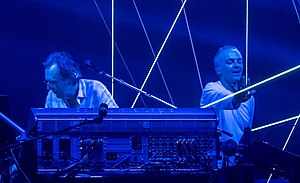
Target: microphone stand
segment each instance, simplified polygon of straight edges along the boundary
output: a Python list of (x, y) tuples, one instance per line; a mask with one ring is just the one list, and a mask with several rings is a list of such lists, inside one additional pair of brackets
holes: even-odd
[[(2, 177), (0, 180), (1, 182), (5, 183), (9, 183), (11, 182), (10, 163), (11, 161), (9, 160), (8, 151), (10, 148), (5, 147), (0, 149), (0, 157), (2, 166), (0, 172), (0, 176), (2, 173)], [(9, 118), (1, 112), (0, 113), (0, 119), (6, 123), (19, 132), (20, 136), (15, 139), (20, 140), (25, 140), (26, 138), (26, 131), (19, 126), (19, 125), (14, 122)]]
[(61, 130), (59, 131), (55, 131), (55, 132), (43, 135), (32, 138), (28, 138), (28, 136), (26, 139), (14, 144), (8, 145), (7, 147), (1, 148), (0, 147), (0, 152), (9, 150), (10, 149), (11, 149), (24, 144), (29, 142), (34, 141), (45, 138), (49, 136), (51, 136), (60, 135), (69, 131), (73, 129), (74, 128), (82, 126), (87, 124), (91, 124), (94, 123), (99, 124), (103, 121), (103, 117), (97, 117), (93, 120), (90, 120), (80, 121), (80, 123), (69, 127)]
[(92, 70), (94, 71), (99, 75), (101, 76), (102, 75), (109, 78), (114, 80), (121, 84), (122, 85), (127, 87), (131, 89), (141, 93), (148, 97), (156, 100), (169, 106), (173, 108), (177, 108), (177, 107), (159, 98), (144, 91), (131, 85), (120, 79), (118, 79), (102, 71), (95, 71), (93, 68)]
[(19, 140), (23, 140), (26, 139), (26, 131), (23, 129), (18, 125), (2, 113), (0, 111), (0, 118), (16, 130), (20, 133), (20, 137), (18, 137)]
[[(5, 153), (10, 150), (20, 146), (26, 143), (28, 143), (33, 142), (38, 140), (43, 139), (49, 136), (55, 136), (60, 135), (69, 131), (73, 129), (74, 128), (82, 126), (88, 124), (94, 124), (92, 123), (98, 124), (102, 123), (103, 119), (104, 116), (101, 116), (100, 114), (100, 116), (93, 119), (94, 120), (89, 120), (79, 121), (79, 124), (74, 125), (56, 132), (51, 133), (39, 136), (33, 138), (29, 138), (27, 137), (21, 141), (19, 138), (19, 142), (12, 144), (2, 148), (0, 148), (0, 155), (2, 152)], [(6, 159), (2, 160), (3, 162), (4, 163), (5, 163), (3, 168), (7, 168), (6, 169), (4, 169), (5, 176), (4, 174), (4, 183), (10, 183), (9, 177), (10, 178), (9, 174), (9, 169), (7, 160), (7, 156)], [(105, 115), (106, 117), (106, 114)]]
[(224, 134), (230, 137), (233, 137), (233, 134), (223, 129), (217, 127), (217, 131), (219, 131)]

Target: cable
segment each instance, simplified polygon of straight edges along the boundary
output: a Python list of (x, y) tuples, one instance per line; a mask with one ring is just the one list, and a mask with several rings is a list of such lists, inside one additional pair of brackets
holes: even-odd
[(124, 158), (114, 165), (113, 164), (112, 168), (115, 168), (121, 164), (130, 157), (129, 156), (127, 153)]
[(60, 173), (62, 172), (66, 172), (70, 170), (71, 169), (72, 169), (81, 163), (87, 158), (88, 158), (88, 154), (90, 151), (86, 153), (79, 161), (75, 163), (70, 165), (67, 167), (63, 169), (62, 169)]
[[(180, 9), (170, 29), (160, 49), (150, 69), (140, 89), (143, 90), (144, 87), (152, 71), (152, 70), (158, 59), (167, 41), (176, 23), (180, 14), (181, 14), (183, 8), (186, 2), (186, 0), (185, 0)], [(133, 108), (137, 100), (140, 95), (140, 92), (139, 92), (136, 97), (131, 107), (132, 108)]]
[(29, 183), (31, 183), (31, 181), (30, 180), (22, 169), (17, 160), (11, 148), (10, 150), (11, 154), (14, 160), (14, 161), (18, 168), (21, 172), (25, 178)]
[(138, 168), (141, 168), (145, 166), (151, 162), (154, 158), (156, 156), (157, 152), (155, 152), (149, 160), (145, 163), (139, 166)]
[(128, 169), (121, 170), (123, 171), (127, 171), (131, 169), (136, 168), (140, 169), (147, 165), (148, 164), (153, 160), (157, 153), (156, 151), (155, 154), (154, 152), (151, 158), (150, 157), (148, 161), (141, 165), (127, 168)]
[(58, 173), (60, 174), (65, 173), (65, 175), (61, 177), (66, 178), (70, 176), (71, 175), (67, 172), (74, 169), (74, 167), (76, 167), (81, 163), (88, 158), (89, 154), (93, 149), (92, 144), (93, 146), (93, 142), (87, 145), (89, 146), (86, 148), (86, 152), (85, 154), (79, 161), (72, 164), (65, 168), (64, 168), (59, 172)]

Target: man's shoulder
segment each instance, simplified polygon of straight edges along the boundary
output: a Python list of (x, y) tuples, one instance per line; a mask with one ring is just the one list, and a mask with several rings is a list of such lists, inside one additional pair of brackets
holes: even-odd
[(84, 84), (86, 87), (105, 87), (104, 84), (103, 85), (100, 81), (91, 79), (80, 79), (80, 83)]
[(47, 94), (47, 99), (50, 99), (57, 98), (55, 94), (52, 90), (49, 90)]
[(96, 91), (101, 93), (107, 91), (107, 90), (106, 86), (99, 81), (98, 80), (86, 79), (80, 79), (80, 81), (79, 81), (81, 86), (80, 87), (82, 91), (83, 89), (86, 93), (87, 94), (92, 92), (93, 94)]
[(222, 85), (220, 81), (216, 81), (214, 82), (210, 82), (206, 84), (205, 88), (215, 88), (222, 87)]
[(232, 93), (224, 87), (220, 81), (215, 81), (217, 82), (211, 82), (207, 83), (204, 89), (203, 88), (203, 93), (206, 94), (213, 94), (217, 93), (221, 94), (222, 93), (224, 95), (228, 95)]

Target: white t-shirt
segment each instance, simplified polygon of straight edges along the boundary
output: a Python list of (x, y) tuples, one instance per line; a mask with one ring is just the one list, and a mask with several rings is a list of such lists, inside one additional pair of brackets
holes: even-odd
[[(218, 128), (222, 129), (229, 132), (229, 133), (233, 134), (233, 137), (230, 137), (224, 134), (221, 134), (220, 141), (223, 142), (229, 139), (232, 139), (238, 144), (244, 132), (244, 127), (248, 127), (252, 128), (252, 124), (253, 120), (255, 104), (253, 95), (250, 99), (245, 102), (241, 103), (239, 108), (235, 109), (232, 104), (232, 98), (229, 98), (211, 106), (215, 109), (217, 116), (219, 120)], [(220, 81), (215, 82), (211, 82), (206, 85), (202, 93), (200, 104), (201, 107), (222, 98), (229, 95), (234, 93), (225, 88)]]

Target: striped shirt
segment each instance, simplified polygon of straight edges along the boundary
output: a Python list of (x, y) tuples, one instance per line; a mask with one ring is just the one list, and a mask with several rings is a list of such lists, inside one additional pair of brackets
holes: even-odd
[[(99, 108), (101, 103), (106, 103), (108, 106), (108, 108), (118, 108), (118, 106), (105, 86), (100, 82), (96, 80), (80, 79), (79, 82), (79, 87), (77, 99), (77, 104), (78, 102), (77, 108)], [(45, 107), (46, 108), (68, 108), (69, 106), (66, 100), (62, 99), (56, 97), (55, 93), (51, 90), (48, 93), (46, 100)]]

